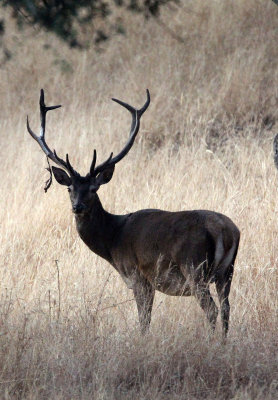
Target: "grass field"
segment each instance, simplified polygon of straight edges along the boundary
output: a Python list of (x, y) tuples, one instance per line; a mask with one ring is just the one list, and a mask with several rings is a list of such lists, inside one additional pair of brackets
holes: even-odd
[[(18, 34), (10, 21), (5, 43), (13, 52), (12, 59), (0, 68), (0, 170), (0, 238), (0, 399), (172, 399), (278, 399), (278, 287), (277, 172), (273, 163), (272, 140), (277, 131), (278, 103), (278, 7), (270, 0), (183, 1), (179, 8), (164, 9), (161, 19), (184, 40), (180, 43), (154, 21), (143, 21), (136, 16), (126, 15), (127, 37), (115, 37), (102, 52), (70, 50), (45, 32), (28, 30)], [(45, 195), (42, 188), (47, 177), (45, 157), (26, 131), (26, 116), (28, 112), (33, 131), (39, 131), (39, 88), (45, 88), (46, 104), (63, 104), (62, 108), (48, 114), (46, 140), (62, 157), (68, 152), (75, 168), (82, 174), (88, 173), (94, 147), (98, 152), (98, 161), (103, 160), (113, 151), (119, 151), (127, 139), (130, 121), (128, 113), (109, 99), (115, 97), (140, 107), (145, 101), (145, 89), (150, 88), (151, 105), (142, 119), (141, 130), (129, 155), (117, 166), (112, 181), (99, 190), (99, 195), (106, 209), (119, 215), (148, 207), (171, 210), (208, 209), (225, 213), (236, 223), (241, 232), (241, 240), (230, 297), (231, 321), (227, 343), (222, 345), (219, 319), (215, 336), (211, 337), (204, 315), (194, 299), (156, 295), (150, 334), (142, 337), (139, 332), (136, 306), (132, 295), (113, 268), (86, 248), (77, 235), (66, 189), (55, 183)]]

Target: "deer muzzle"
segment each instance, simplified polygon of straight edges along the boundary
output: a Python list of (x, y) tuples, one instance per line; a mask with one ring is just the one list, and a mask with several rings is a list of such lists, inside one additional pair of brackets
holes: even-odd
[(85, 211), (86, 207), (84, 204), (80, 203), (73, 205), (73, 208), (72, 206), (73, 213), (78, 214), (80, 214)]

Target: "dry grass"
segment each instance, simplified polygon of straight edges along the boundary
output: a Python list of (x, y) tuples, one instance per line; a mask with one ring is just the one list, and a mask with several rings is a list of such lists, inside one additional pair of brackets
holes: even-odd
[[(1, 170), (0, 193), (1, 276), (0, 325), (0, 397), (4, 399), (255, 399), (273, 399), (278, 397), (278, 370), (277, 333), (278, 325), (277, 220), (277, 178), (271, 152), (278, 102), (278, 58), (277, 35), (278, 7), (271, 1), (240, 0), (210, 1), (186, 1), (178, 12), (168, 10), (162, 18), (184, 39), (184, 43), (178, 43), (153, 22), (144, 22), (134, 17), (129, 27), (128, 39), (117, 37), (103, 54), (73, 52), (42, 32), (17, 35), (11, 29), (6, 41), (13, 51), (13, 60), (0, 69), (0, 166)], [(136, 308), (131, 293), (110, 266), (87, 249), (76, 233), (67, 193), (55, 183), (46, 196), (42, 189), (48, 174), (43, 170), (45, 162), (39, 149), (26, 133), (25, 120), (27, 112), (34, 131), (39, 124), (38, 100), (40, 87), (45, 87), (47, 104), (63, 103), (63, 107), (48, 116), (48, 141), (62, 155), (69, 151), (74, 166), (82, 173), (87, 173), (94, 147), (98, 150), (99, 161), (121, 148), (129, 129), (128, 115), (108, 98), (114, 96), (140, 106), (145, 100), (145, 88), (149, 87), (152, 97), (151, 107), (144, 116), (139, 137), (128, 157), (117, 167), (112, 182), (100, 190), (100, 198), (110, 212), (124, 213), (143, 208), (154, 207), (171, 210), (202, 208), (220, 211), (231, 217), (241, 230), (242, 236), (230, 298), (232, 308), (229, 338), (225, 346), (221, 344), (219, 325), (215, 337), (210, 338), (204, 316), (193, 299), (168, 297), (157, 294), (154, 307), (151, 334), (142, 338), (138, 331)], [(43, 45), (55, 43), (48, 51)]]

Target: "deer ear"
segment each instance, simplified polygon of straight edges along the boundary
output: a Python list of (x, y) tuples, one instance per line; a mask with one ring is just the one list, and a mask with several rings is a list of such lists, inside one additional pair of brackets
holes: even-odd
[(113, 175), (115, 167), (114, 163), (113, 165), (109, 166), (99, 173), (96, 179), (96, 184), (100, 186), (100, 185), (108, 183), (111, 179)]
[(70, 178), (65, 171), (61, 169), (54, 166), (52, 166), (52, 170), (55, 178), (58, 183), (62, 185), (69, 186), (71, 185), (71, 180)]

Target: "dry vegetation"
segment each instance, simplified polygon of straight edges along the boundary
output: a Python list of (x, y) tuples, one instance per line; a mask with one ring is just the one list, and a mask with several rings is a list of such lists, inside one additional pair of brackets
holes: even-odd
[[(277, 175), (272, 158), (272, 139), (277, 128), (278, 80), (278, 8), (271, 0), (208, 0), (185, 1), (178, 11), (166, 10), (163, 19), (185, 42), (179, 43), (154, 22), (133, 18), (128, 28), (128, 38), (116, 37), (103, 53), (71, 51), (43, 32), (28, 31), (17, 35), (10, 25), (10, 34), (5, 40), (13, 52), (13, 58), (0, 69), (0, 166), (1, 170), (0, 249), (0, 399), (273, 399), (278, 397), (278, 316)], [(63, 108), (52, 112), (48, 118), (48, 141), (62, 155), (69, 151), (74, 166), (82, 173), (87, 172), (95, 147), (101, 160), (121, 147), (129, 130), (129, 114), (108, 99), (114, 96), (139, 106), (145, 101), (145, 87), (150, 89), (153, 102), (143, 118), (140, 134), (130, 154), (117, 168), (111, 183), (100, 190), (100, 196), (106, 208), (114, 213), (124, 213), (143, 208), (154, 207), (172, 210), (202, 208), (220, 211), (231, 217), (241, 230), (242, 236), (230, 298), (232, 309), (228, 344), (222, 345), (219, 325), (215, 337), (210, 337), (204, 316), (193, 299), (156, 296), (150, 335), (142, 338), (139, 334), (136, 309), (131, 293), (109, 265), (89, 251), (77, 236), (67, 192), (55, 183), (46, 196), (42, 189), (48, 173), (44, 172), (45, 159), (38, 147), (26, 132), (25, 119), (28, 112), (33, 129), (39, 126), (38, 97), (41, 86), (45, 89), (47, 104), (63, 104)]]

